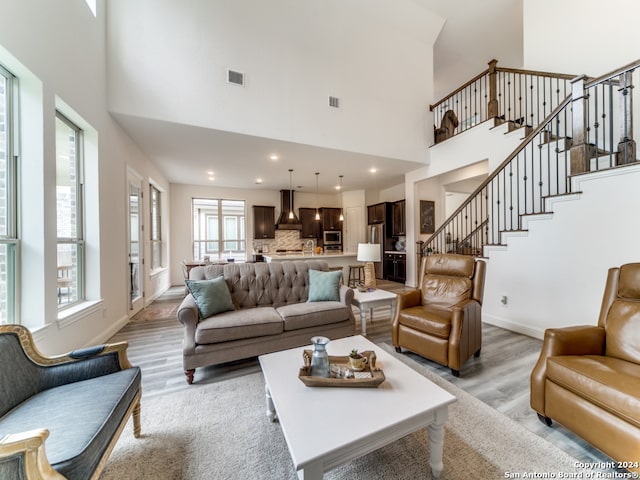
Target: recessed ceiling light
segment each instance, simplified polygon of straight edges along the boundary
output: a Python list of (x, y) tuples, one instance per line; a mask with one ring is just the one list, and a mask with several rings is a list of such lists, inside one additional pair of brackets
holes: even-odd
[(374, 167), (375, 168), (370, 168), (369, 171), (371, 173), (376, 173), (377, 171), (378, 170)]
[(212, 181), (216, 180), (215, 179), (215, 177), (211, 176), (209, 176), (209, 180)]
[(208, 174), (206, 175), (213, 176), (214, 174), (214, 172), (210, 170), (206, 172)]
[(276, 154), (271, 154), (269, 158), (274, 161), (279, 159), (279, 156)]
[(256, 184), (262, 184), (263, 180), (260, 178), (256, 178), (255, 181)]

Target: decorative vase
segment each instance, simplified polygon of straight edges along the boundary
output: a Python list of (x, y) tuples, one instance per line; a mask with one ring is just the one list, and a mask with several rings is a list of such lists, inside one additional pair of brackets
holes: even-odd
[(330, 370), (328, 354), (327, 355), (326, 346), (330, 340), (329, 338), (320, 336), (311, 337), (311, 341), (314, 347), (311, 360), (311, 376), (326, 377), (326, 378), (330, 377)]

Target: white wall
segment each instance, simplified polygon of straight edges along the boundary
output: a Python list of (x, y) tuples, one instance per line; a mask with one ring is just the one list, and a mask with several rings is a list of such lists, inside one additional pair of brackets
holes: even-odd
[[(94, 17), (84, 1), (56, 2), (0, 0), (3, 22), (0, 32), (0, 62), (21, 78), (21, 135), (23, 148), (20, 161), (23, 186), (21, 227), (21, 304), (22, 322), (34, 330), (38, 347), (46, 353), (57, 353), (106, 340), (128, 320), (127, 264), (125, 229), (127, 220), (125, 203), (126, 165), (130, 163), (146, 176), (151, 176), (168, 190), (168, 184), (108, 114), (106, 106), (106, 70), (104, 2), (98, 1), (98, 17)], [(77, 119), (88, 126), (87, 179), (86, 194), (89, 210), (87, 214), (88, 298), (94, 302), (94, 308), (82, 311), (64, 321), (58, 321), (56, 290), (55, 144), (54, 125), (56, 108), (68, 108)]]
[[(291, 0), (240, 0), (230, 1), (192, 0), (177, 2), (173, 0), (108, 0), (110, 64), (110, 106), (113, 111), (143, 117), (337, 149), (422, 162), (432, 124), (427, 106), (431, 100), (433, 44), (444, 21), (411, 0), (370, 0), (365, 4), (356, 0), (325, 0), (318, 2)], [(226, 83), (226, 68), (244, 72), (246, 80), (245, 88)], [(342, 107), (338, 110), (327, 107), (329, 95), (340, 97)]]
[(637, 21), (640, 16), (640, 3), (635, 0), (610, 0), (605, 3), (597, 0), (525, 0), (523, 29), (524, 59), (525, 68), (546, 71), (597, 77), (640, 58), (638, 50), (638, 28)]
[[(573, 191), (583, 192), (568, 199), (559, 199), (552, 204), (553, 215), (529, 220), (527, 234), (505, 236), (506, 248), (485, 247), (485, 255), (489, 257), (483, 308), (483, 321), (536, 337), (542, 338), (545, 328), (597, 323), (608, 268), (640, 260), (637, 239), (640, 235), (640, 223), (637, 219), (637, 206), (640, 202), (640, 165), (576, 177)], [(502, 296), (507, 296), (507, 306), (500, 302)]]
[(405, 198), (405, 187), (403, 183), (389, 188), (379, 191), (379, 202), (394, 202)]

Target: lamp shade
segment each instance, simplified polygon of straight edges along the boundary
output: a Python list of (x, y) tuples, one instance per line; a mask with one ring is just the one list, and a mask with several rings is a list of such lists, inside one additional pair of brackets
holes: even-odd
[(377, 262), (381, 261), (380, 248), (380, 244), (359, 243), (357, 253), (357, 260), (364, 262)]

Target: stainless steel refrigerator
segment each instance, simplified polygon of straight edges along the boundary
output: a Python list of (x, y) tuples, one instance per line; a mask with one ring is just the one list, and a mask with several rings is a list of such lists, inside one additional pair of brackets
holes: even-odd
[(378, 279), (383, 279), (383, 265), (384, 251), (385, 239), (384, 234), (385, 230), (384, 228), (385, 224), (383, 223), (374, 224), (368, 225), (368, 242), (374, 244), (380, 244), (380, 262), (374, 262), (375, 272), (375, 277)]

